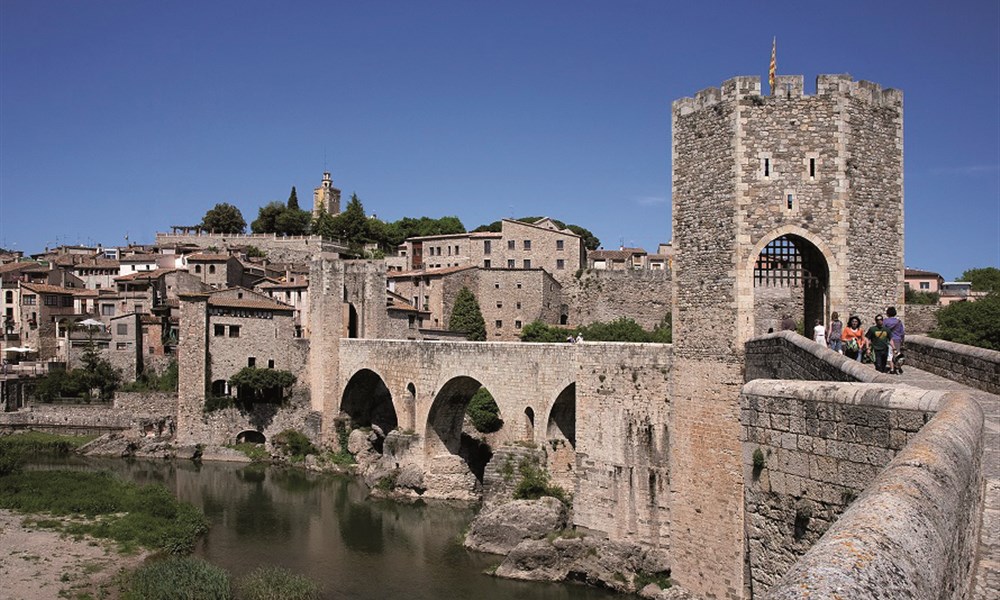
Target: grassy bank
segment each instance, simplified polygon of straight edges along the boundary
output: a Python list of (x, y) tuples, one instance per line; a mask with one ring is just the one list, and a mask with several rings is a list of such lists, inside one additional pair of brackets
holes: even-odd
[(81, 446), (97, 438), (97, 435), (81, 436), (73, 436), (57, 435), (33, 431), (10, 435), (0, 436), (0, 454), (17, 453), (26, 456), (38, 454), (51, 454), (64, 455), (74, 451)]

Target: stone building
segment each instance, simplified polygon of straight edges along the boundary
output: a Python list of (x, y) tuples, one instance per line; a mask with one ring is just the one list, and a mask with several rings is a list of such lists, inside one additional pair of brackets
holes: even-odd
[(585, 266), (585, 250), (581, 237), (567, 229), (561, 229), (550, 219), (544, 218), (534, 223), (526, 223), (510, 219), (502, 219), (501, 232), (482, 232), (409, 238), (400, 248), (399, 253), (408, 257), (408, 270), (437, 269), (470, 265), (482, 268), (528, 269), (537, 268), (546, 270), (561, 284), (573, 276), (577, 270)]
[(744, 557), (739, 395), (743, 380), (744, 342), (772, 327), (784, 311), (801, 322), (826, 321), (830, 313), (873, 315), (888, 306), (903, 304), (903, 230), (902, 93), (844, 75), (819, 76), (814, 96), (804, 94), (802, 76), (780, 76), (771, 96), (762, 96), (759, 77), (738, 77), (672, 104), (673, 279), (674, 366), (671, 393), (671, 493), (687, 500), (672, 507), (672, 561), (680, 584), (705, 597), (734, 598), (744, 595)]
[(214, 289), (222, 289), (243, 284), (243, 265), (236, 257), (226, 254), (198, 252), (186, 256), (186, 263), (188, 272), (196, 276), (204, 283)]
[(386, 274), (388, 290), (407, 300), (412, 306), (429, 314), (424, 326), (433, 329), (447, 329), (455, 296), (461, 288), (465, 287), (474, 292), (478, 290), (478, 269), (471, 265), (436, 269), (429, 269), (414, 271), (393, 272)]
[(323, 172), (322, 181), (320, 185), (314, 189), (313, 196), (312, 217), (315, 221), (322, 211), (332, 215), (338, 215), (341, 211), (340, 205), (341, 195), (341, 190), (337, 189), (333, 184), (330, 172)]
[(479, 271), (477, 296), (486, 326), (487, 341), (518, 341), (523, 327), (535, 321), (541, 321), (547, 324), (566, 324), (566, 309), (562, 299), (562, 286), (544, 269), (490, 269)]

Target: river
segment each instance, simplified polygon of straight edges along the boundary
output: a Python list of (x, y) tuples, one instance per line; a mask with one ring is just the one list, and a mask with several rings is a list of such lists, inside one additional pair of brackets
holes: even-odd
[(161, 482), (179, 498), (202, 508), (212, 526), (194, 553), (238, 576), (260, 565), (278, 565), (321, 582), (325, 599), (376, 600), (399, 597), (408, 600), (470, 599), (605, 600), (616, 595), (580, 585), (510, 581), (486, 575), (483, 571), (499, 563), (502, 557), (466, 551), (461, 545), (462, 534), (475, 513), (463, 505), (435, 503), (404, 504), (367, 498), (367, 489), (357, 478), (314, 474), (292, 469), (231, 464), (105, 459), (83, 459), (74, 457), (58, 466), (109, 470), (139, 483)]

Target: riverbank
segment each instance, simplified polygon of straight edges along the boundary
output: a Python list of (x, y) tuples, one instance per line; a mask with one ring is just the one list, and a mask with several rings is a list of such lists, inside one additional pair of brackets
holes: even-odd
[(136, 569), (150, 553), (144, 551), (126, 555), (118, 552), (116, 543), (109, 540), (100, 540), (87, 536), (77, 537), (35, 527), (30, 524), (35, 517), (0, 509), (0, 579), (3, 583), (3, 596), (25, 600), (56, 600), (60, 598), (84, 598), (86, 594), (95, 599), (113, 599), (119, 596), (114, 580), (120, 572)]

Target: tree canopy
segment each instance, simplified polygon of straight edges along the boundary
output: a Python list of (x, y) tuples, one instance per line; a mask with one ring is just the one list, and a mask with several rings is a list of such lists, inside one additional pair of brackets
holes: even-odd
[(385, 223), (384, 242), (389, 249), (393, 249), (411, 237), (465, 233), (466, 229), (459, 218), (455, 216), (447, 216), (436, 219), (424, 216), (417, 218), (405, 217), (395, 222)]
[(993, 267), (986, 267), (984, 268), (975, 268), (966, 270), (960, 277), (960, 281), (971, 282), (973, 291), (990, 292), (1000, 292), (1000, 269)]
[(457, 293), (448, 326), (449, 331), (464, 333), (469, 341), (484, 341), (486, 337), (485, 323), (477, 299), (467, 287), (464, 287)]
[(275, 201), (267, 204), (259, 209), (258, 216), (251, 224), (251, 230), (255, 233), (275, 233), (279, 235), (304, 235), (309, 232), (311, 213), (288, 206), (280, 202)]
[(531, 323), (522, 329), (521, 342), (557, 343), (564, 341), (569, 337), (583, 336), (585, 341), (609, 341), (647, 343), (671, 343), (672, 338), (671, 316), (669, 312), (652, 331), (647, 331), (631, 318), (624, 317), (608, 322), (595, 322), (588, 325), (570, 329), (545, 324), (539, 321)]
[(295, 186), (292, 186), (290, 194), (287, 203), (287, 208), (293, 210), (298, 210), (300, 209)]
[(938, 322), (936, 328), (929, 334), (933, 337), (969, 345), (1000, 351), (1000, 292), (993, 292), (976, 301), (956, 302), (941, 309), (937, 314)]
[[(573, 224), (568, 224), (556, 219), (550, 219), (560, 228), (568, 229), (581, 237), (584, 247), (589, 251), (596, 250), (600, 245), (600, 240), (591, 232), (587, 229), (581, 226)], [(481, 225), (473, 230), (473, 232), (502, 232), (502, 219), (485, 225)], [(536, 216), (520, 217), (514, 220), (527, 223), (533, 223), (545, 217)]]
[(239, 209), (233, 205), (226, 203), (218, 203), (211, 209), (207, 211), (202, 220), (201, 228), (219, 233), (227, 233), (231, 234), (242, 233), (246, 230), (246, 223)]

